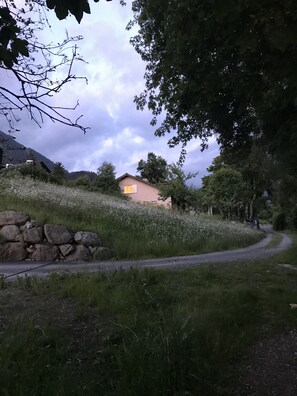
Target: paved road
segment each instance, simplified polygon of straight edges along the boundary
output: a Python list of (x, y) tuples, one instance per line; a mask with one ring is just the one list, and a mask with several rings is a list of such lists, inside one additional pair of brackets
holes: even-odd
[(60, 262), (38, 263), (34, 262), (16, 263), (0, 263), (0, 274), (2, 274), (10, 280), (14, 280), (18, 276), (34, 276), (43, 277), (52, 272), (80, 272), (111, 271), (117, 269), (127, 269), (132, 267), (141, 268), (154, 268), (158, 269), (165, 268), (175, 269), (186, 268), (190, 268), (194, 266), (211, 263), (219, 263), (236, 262), (250, 260), (257, 260), (269, 257), (278, 253), (283, 250), (287, 249), (292, 243), (291, 238), (284, 234), (280, 234), (282, 238), (278, 246), (272, 248), (268, 246), (272, 238), (272, 232), (268, 228), (265, 238), (259, 242), (246, 248), (204, 254), (156, 259), (152, 259), (128, 261), (106, 261), (87, 263), (68, 263)]

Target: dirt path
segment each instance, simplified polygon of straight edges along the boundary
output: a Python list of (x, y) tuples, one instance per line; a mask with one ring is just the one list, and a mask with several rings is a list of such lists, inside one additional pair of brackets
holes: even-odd
[(267, 229), (265, 238), (259, 242), (246, 248), (188, 256), (182, 256), (158, 259), (154, 259), (122, 261), (106, 261), (87, 263), (67, 263), (63, 262), (59, 263), (55, 262), (51, 263), (33, 263), (29, 262), (23, 263), (0, 263), (0, 274), (2, 274), (10, 280), (14, 280), (17, 276), (34, 275), (40, 277), (46, 276), (52, 272), (81, 272), (110, 271), (118, 269), (127, 269), (132, 267), (137, 268), (153, 268), (157, 269), (166, 268), (171, 269), (190, 268), (194, 266), (211, 263), (218, 263), (235, 262), (251, 260), (258, 260), (270, 257), (288, 248), (292, 243), (292, 239), (285, 234), (280, 234), (282, 239), (278, 245), (274, 247), (269, 247), (272, 237), (271, 229)]
[(243, 357), (241, 362), (234, 372), (233, 376), (236, 385), (231, 389), (228, 390), (226, 396), (290, 396), (297, 395), (297, 352), (296, 348), (297, 342), (297, 329), (291, 329), (281, 334), (276, 334), (269, 338), (262, 340), (251, 347)]

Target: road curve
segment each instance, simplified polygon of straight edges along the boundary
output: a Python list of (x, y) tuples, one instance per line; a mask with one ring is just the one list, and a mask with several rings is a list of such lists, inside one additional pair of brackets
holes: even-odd
[(268, 231), (264, 239), (257, 243), (248, 247), (240, 249), (223, 251), (189, 256), (180, 256), (167, 258), (123, 261), (106, 261), (86, 263), (72, 263), (58, 262), (38, 263), (34, 262), (16, 263), (0, 263), (0, 273), (8, 280), (15, 280), (17, 276), (32, 276), (43, 277), (48, 275), (53, 272), (73, 273), (78, 272), (110, 271), (118, 269), (127, 269), (132, 267), (136, 268), (175, 269), (181, 269), (190, 268), (199, 265), (213, 263), (224, 263), (264, 259), (272, 256), (290, 247), (292, 241), (290, 237), (285, 234), (281, 233), (281, 242), (275, 247), (269, 247), (272, 237), (272, 233)]

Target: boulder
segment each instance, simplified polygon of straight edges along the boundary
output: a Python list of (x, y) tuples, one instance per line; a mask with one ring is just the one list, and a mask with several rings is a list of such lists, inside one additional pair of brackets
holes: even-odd
[(3, 227), (0, 232), (0, 240), (8, 241), (13, 242), (19, 241), (20, 235), (20, 230), (18, 226), (14, 225), (7, 225)]
[(68, 261), (88, 261), (92, 259), (92, 256), (88, 248), (83, 245), (78, 245), (73, 253), (67, 256), (66, 259)]
[(32, 254), (31, 258), (36, 261), (53, 261), (58, 257), (59, 251), (58, 247), (44, 244), (36, 244), (35, 246), (35, 250)]
[(32, 244), (39, 243), (43, 241), (43, 236), (44, 238), (42, 227), (35, 227), (33, 228), (25, 228), (23, 232), (23, 234), (24, 242)]
[(45, 224), (44, 227), (44, 232), (47, 239), (49, 243), (60, 245), (71, 243), (73, 240), (72, 236), (68, 230), (65, 226), (49, 224)]
[(65, 245), (60, 245), (59, 248), (61, 253), (64, 257), (68, 255), (74, 250), (74, 246), (70, 244), (63, 244)]
[(83, 245), (88, 247), (91, 246), (98, 246), (100, 245), (100, 241), (97, 234), (92, 232), (79, 231), (75, 233), (74, 238), (75, 242), (78, 244)]
[(109, 249), (106, 247), (97, 247), (95, 248), (90, 248), (92, 249), (91, 252), (94, 260), (102, 261), (103, 260), (107, 260), (111, 258), (111, 254), (110, 249)]
[(10, 211), (3, 211), (5, 212), (0, 212), (0, 226), (9, 225), (22, 225), (26, 223), (29, 219), (29, 216), (24, 213), (20, 212)]
[(7, 242), (5, 243), (0, 245), (0, 260), (1, 262), (14, 261), (21, 261), (27, 258), (28, 253), (27, 252), (24, 246), (21, 242)]

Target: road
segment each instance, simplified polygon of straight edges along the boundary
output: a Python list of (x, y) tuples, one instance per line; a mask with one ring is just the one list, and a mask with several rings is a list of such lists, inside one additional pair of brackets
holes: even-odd
[(183, 269), (205, 264), (214, 263), (225, 263), (264, 259), (272, 256), (288, 248), (292, 243), (291, 238), (286, 235), (281, 233), (281, 241), (276, 247), (269, 247), (272, 238), (272, 234), (269, 229), (264, 239), (253, 245), (245, 248), (204, 254), (155, 259), (120, 261), (113, 260), (107, 261), (80, 263), (50, 262), (46, 263), (31, 262), (13, 263), (15, 262), (5, 263), (0, 263), (0, 274), (4, 275), (8, 280), (15, 280), (17, 276), (32, 276), (43, 277), (55, 272), (65, 272), (69, 273), (82, 272), (110, 271), (118, 269), (138, 268), (173, 269)]

